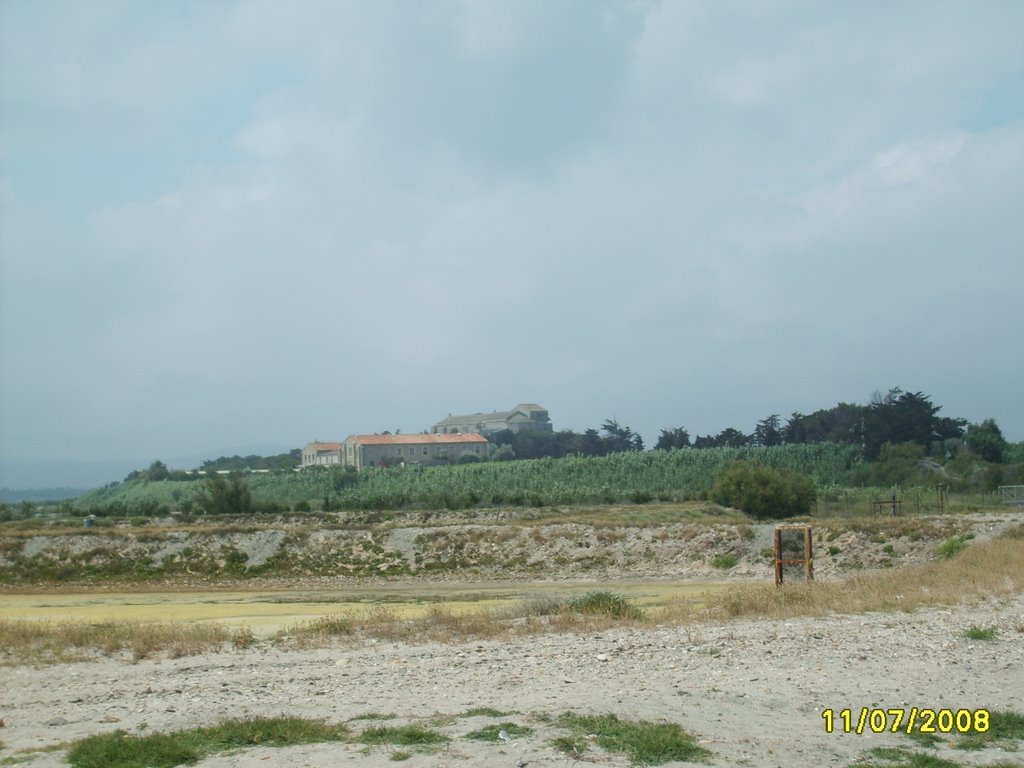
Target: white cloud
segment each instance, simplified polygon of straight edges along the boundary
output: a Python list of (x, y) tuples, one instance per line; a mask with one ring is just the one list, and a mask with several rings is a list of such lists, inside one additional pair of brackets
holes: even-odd
[[(18, 213), (4, 232), (5, 316), (20, 329), (4, 355), (21, 371), (36, 347), (58, 350), (40, 375), (55, 382), (62, 364), (74, 366), (83, 400), (59, 408), (67, 434), (116, 442), (120, 426), (100, 426), (94, 414), (176, 434), (178, 453), (209, 447), (212, 432), (187, 435), (150, 415), (161, 403), (180, 420), (248, 429), (256, 402), (279, 404), (278, 432), (245, 439), (299, 441), (286, 424), (316, 424), (330, 412), (340, 431), (425, 427), (437, 409), (500, 407), (524, 398), (539, 400), (582, 427), (637, 406), (637, 427), (656, 433), (665, 412), (699, 410), (709, 429), (807, 406), (805, 397), (857, 399), (894, 384), (972, 389), (939, 364), (948, 338), (988, 337), (1014, 323), (998, 302), (986, 316), (939, 312), (946, 303), (983, 300), (986, 274), (1002, 275), (992, 290), (1002, 298), (1021, 270), (1008, 256), (1024, 251), (1012, 207), (1024, 196), (1021, 124), (982, 130), (969, 124), (981, 91), (996, 93), (1022, 62), (998, 11), (894, 7), (883, 11), (784, 3), (744, 10), (718, 3), (486, 4), (417, 5), (247, 2), (153, 12), (135, 4), (121, 27), (110, 21), (125, 8), (108, 5), (81, 29), (58, 21), (42, 45), (6, 45), (3, 97), (20, 110), (4, 145), (3, 210)], [(25, 401), (32, 385), (5, 372), (5, 447), (47, 430), (47, 409)], [(41, 297), (72, 310), (76, 323), (35, 320)], [(295, 399), (296, 381), (344, 381)], [(48, 27), (38, 19), (15, 19), (27, 41)], [(132, 370), (133, 376), (110, 381), (109, 370)], [(132, 440), (142, 445), (146, 427), (132, 426)], [(903, 370), (925, 379), (890, 381)], [(916, 333), (925, 316), (933, 339)]]
[(919, 215), (921, 208), (952, 192), (956, 182), (953, 166), (968, 141), (967, 133), (959, 132), (944, 137), (903, 142), (883, 149), (842, 179), (826, 188), (809, 194), (804, 204), (804, 212), (812, 230), (822, 227), (834, 231), (843, 227), (864, 226), (864, 217), (880, 219)]

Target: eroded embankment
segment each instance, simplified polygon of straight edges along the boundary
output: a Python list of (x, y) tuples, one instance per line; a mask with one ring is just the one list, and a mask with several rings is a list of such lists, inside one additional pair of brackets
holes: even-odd
[[(0, 581), (9, 586), (111, 582), (184, 582), (270, 578), (350, 577), (375, 578), (416, 574), (438, 578), (585, 578), (648, 577), (709, 579), (767, 577), (772, 566), (771, 524), (709, 520), (649, 523), (643, 520), (616, 521), (605, 512), (590, 520), (579, 514), (525, 520), (498, 513), (469, 522), (410, 514), (371, 524), (344, 513), (312, 522), (298, 518), (253, 519), (186, 525), (167, 518), (140, 527), (123, 524), (91, 529), (60, 527), (0, 531)], [(985, 538), (996, 534), (1017, 517), (1010, 514), (861, 519), (813, 523), (815, 570), (820, 574), (900, 565), (934, 558), (938, 547), (955, 536)], [(673, 511), (663, 508), (651, 517), (671, 519)], [(736, 521), (736, 512), (722, 514)]]

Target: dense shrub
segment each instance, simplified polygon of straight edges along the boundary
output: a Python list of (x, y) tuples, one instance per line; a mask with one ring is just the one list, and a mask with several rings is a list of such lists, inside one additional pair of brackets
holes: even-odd
[(776, 470), (760, 465), (743, 462), (730, 462), (719, 471), (709, 495), (711, 500), (721, 505), (740, 509), (755, 517), (775, 519), (808, 514), (816, 500), (817, 492), (813, 481), (810, 477), (788, 469)]
[(238, 473), (233, 473), (226, 479), (223, 475), (214, 473), (206, 476), (202, 488), (195, 498), (195, 503), (207, 514), (216, 515), (249, 513), (253, 511), (252, 497), (248, 484), (243, 476)]

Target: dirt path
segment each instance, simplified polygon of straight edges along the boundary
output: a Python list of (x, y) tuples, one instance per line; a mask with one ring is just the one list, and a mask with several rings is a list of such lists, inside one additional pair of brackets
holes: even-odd
[[(746, 621), (695, 628), (615, 629), (595, 635), (556, 635), (455, 645), (382, 643), (308, 651), (253, 650), (133, 664), (111, 660), (38, 668), (7, 668), (0, 679), (0, 737), (7, 745), (0, 758), (119, 728), (137, 733), (189, 728), (235, 717), (288, 714), (342, 721), (369, 713), (396, 714), (387, 724), (424, 723), (439, 714), (453, 716), (434, 725), (453, 739), (435, 752), (413, 752), (405, 766), (573, 766), (578, 760), (555, 750), (549, 740), (562, 732), (536, 718), (568, 711), (677, 722), (714, 753), (708, 762), (715, 766), (849, 766), (873, 746), (921, 748), (902, 734), (826, 734), (821, 712), (827, 708), (978, 708), (1024, 710), (1024, 594), (1011, 600), (970, 607), (927, 609), (916, 612), (784, 621)], [(330, 743), (279, 750), (258, 748), (204, 760), (202, 767), (389, 765), (389, 748)], [(498, 719), (460, 716), (478, 706), (519, 713), (500, 718), (534, 728), (533, 733), (505, 744), (468, 741), (463, 735)], [(1024, 764), (1021, 754), (994, 750), (968, 752), (943, 746), (936, 752), (963, 765)], [(63, 751), (22, 753), (20, 766), (65, 766)], [(595, 745), (581, 759), (604, 765), (628, 765), (626, 757), (606, 754)], [(972, 625), (998, 628), (991, 641), (968, 641), (962, 632)], [(355, 730), (382, 723), (362, 720), (351, 723)]]

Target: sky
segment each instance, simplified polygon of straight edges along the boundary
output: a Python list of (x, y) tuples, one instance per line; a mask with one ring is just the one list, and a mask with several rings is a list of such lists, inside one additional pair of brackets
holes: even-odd
[(451, 413), (504, 410), (524, 401), (546, 406), (556, 429), (585, 430), (613, 417), (654, 443), (661, 429), (684, 426), (695, 436), (733, 427), (749, 432), (764, 417), (862, 402), (895, 386), (929, 395), (945, 416), (995, 420), (1010, 441), (1024, 441), (1024, 216), (1024, 4), (1014, 0), (833, 3), (621, 0), (239, 1), (0, 0), (0, 487), (99, 483), (117, 479), (112, 462), (136, 467), (258, 448), (273, 451), (384, 430), (421, 431)]

